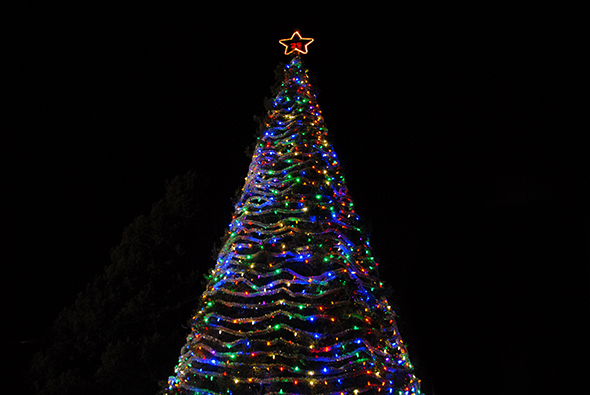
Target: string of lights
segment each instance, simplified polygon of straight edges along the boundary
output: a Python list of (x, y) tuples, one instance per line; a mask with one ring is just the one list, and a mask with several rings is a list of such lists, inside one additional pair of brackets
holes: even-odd
[(395, 320), (395, 314), (386, 298), (367, 236), (361, 229), (336, 155), (327, 138), (327, 129), (302, 60), (297, 55), (284, 68), (284, 79), (280, 90), (273, 100), (255, 149), (244, 185), (215, 266), (208, 275), (208, 282), (199, 307), (191, 323), (191, 332), (182, 350), (174, 376), (169, 378), (167, 394), (378, 394), (420, 394), (419, 385)]

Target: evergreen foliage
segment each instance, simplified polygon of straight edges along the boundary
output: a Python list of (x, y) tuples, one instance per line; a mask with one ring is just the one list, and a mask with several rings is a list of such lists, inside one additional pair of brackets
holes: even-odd
[(165, 377), (174, 362), (184, 334), (183, 326), (201, 292), (203, 271), (209, 266), (210, 229), (202, 229), (203, 217), (199, 205), (199, 178), (194, 170), (167, 183), (165, 198), (154, 204), (149, 215), (139, 216), (124, 230), (121, 243), (111, 251), (111, 262), (102, 273), (79, 294), (74, 304), (61, 312), (53, 326), (49, 346), (34, 357), (31, 374), (35, 392), (40, 395), (143, 394), (157, 393), (158, 378)]

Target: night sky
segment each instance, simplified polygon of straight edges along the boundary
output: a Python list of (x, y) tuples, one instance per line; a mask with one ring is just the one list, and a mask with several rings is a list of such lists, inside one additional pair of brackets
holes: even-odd
[(164, 181), (193, 168), (203, 176), (204, 203), (218, 214), (216, 222), (202, 224), (210, 229), (211, 239), (199, 241), (213, 246), (230, 222), (234, 192), (243, 185), (249, 162), (243, 150), (254, 141), (256, 126), (252, 116), (262, 115), (278, 63), (288, 61), (278, 40), (289, 37), (295, 29), (315, 40), (304, 59), (320, 93), (318, 99), (357, 211), (370, 227), (372, 244), (385, 280), (393, 287), (403, 337), (427, 391), (438, 393), (511, 393), (512, 385), (525, 391), (538, 383), (561, 394), (579, 375), (573, 359), (588, 344), (579, 337), (587, 326), (588, 253), (587, 146), (580, 137), (588, 131), (577, 125), (584, 83), (574, 24), (562, 10), (483, 6), (333, 7), (304, 4), (263, 8), (219, 6), (154, 7), (94, 3), (51, 5), (47, 3), (22, 8), (8, 37), (10, 49), (3, 59), (9, 66), (3, 150), (4, 244), (2, 297), (5, 323), (2, 327), (3, 359), (15, 360), (11, 375), (21, 368), (42, 341), (51, 322), (109, 262), (109, 250), (119, 243), (123, 229), (164, 195)]

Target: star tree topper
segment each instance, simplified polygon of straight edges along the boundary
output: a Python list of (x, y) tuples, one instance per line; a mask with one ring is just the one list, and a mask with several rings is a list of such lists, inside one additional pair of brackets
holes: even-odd
[(315, 40), (312, 38), (302, 38), (299, 32), (295, 31), (291, 37), (291, 38), (279, 40), (280, 44), (285, 45), (285, 56), (294, 53), (298, 53), (307, 54), (308, 51), (307, 46)]

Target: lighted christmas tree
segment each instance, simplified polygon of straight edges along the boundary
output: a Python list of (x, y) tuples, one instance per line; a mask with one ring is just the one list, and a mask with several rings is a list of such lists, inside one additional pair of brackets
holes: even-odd
[(327, 130), (300, 54), (305, 53), (312, 40), (303, 38), (296, 32), (290, 39), (280, 40), (293, 60), (284, 66), (284, 78), (268, 113), (252, 159), (247, 178), (214, 269), (210, 273), (200, 308), (192, 319), (192, 330), (183, 349), (174, 376), (169, 378), (167, 394), (416, 394), (421, 392), (395, 321), (395, 314), (386, 298), (367, 236), (360, 227), (338, 160), (327, 138)]

